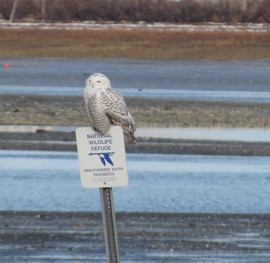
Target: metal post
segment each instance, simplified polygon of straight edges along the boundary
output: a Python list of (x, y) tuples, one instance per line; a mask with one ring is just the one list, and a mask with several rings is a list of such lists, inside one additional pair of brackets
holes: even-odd
[(107, 263), (120, 263), (119, 252), (117, 235), (116, 226), (115, 213), (114, 208), (113, 197), (112, 188), (100, 188), (100, 194), (102, 210), (102, 216), (104, 232), (105, 243), (106, 249), (107, 259)]
[(9, 22), (12, 23), (15, 13), (17, 4), (19, 0), (14, 0), (14, 2), (11, 13), (10, 17)]

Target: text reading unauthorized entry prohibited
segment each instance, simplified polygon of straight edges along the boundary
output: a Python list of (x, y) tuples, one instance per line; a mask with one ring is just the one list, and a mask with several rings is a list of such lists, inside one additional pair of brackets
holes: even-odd
[(76, 131), (76, 137), (80, 169), (81, 183), (84, 188), (101, 188), (127, 186), (128, 182), (128, 176), (127, 172), (125, 148), (122, 128), (118, 126), (112, 126), (106, 134), (101, 134), (89, 127), (85, 128), (78, 128)]

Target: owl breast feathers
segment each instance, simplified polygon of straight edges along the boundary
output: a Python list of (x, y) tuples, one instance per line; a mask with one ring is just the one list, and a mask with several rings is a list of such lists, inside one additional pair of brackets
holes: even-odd
[(112, 125), (120, 126), (123, 130), (125, 142), (127, 144), (135, 144), (135, 122), (133, 118), (129, 112), (125, 102), (122, 96), (115, 90), (111, 88), (110, 80), (104, 75), (100, 73), (93, 73), (86, 81), (86, 86), (84, 90), (84, 100), (85, 110), (91, 127), (96, 130), (102, 133), (106, 133)]

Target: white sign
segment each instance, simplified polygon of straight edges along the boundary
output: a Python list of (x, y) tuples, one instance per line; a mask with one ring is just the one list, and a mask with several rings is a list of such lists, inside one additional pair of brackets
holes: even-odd
[(128, 183), (128, 176), (127, 172), (125, 148), (122, 128), (118, 126), (112, 126), (106, 134), (101, 134), (89, 127), (85, 128), (78, 128), (76, 131), (76, 137), (80, 169), (81, 183), (84, 188), (98, 188), (113, 187), (126, 186)]

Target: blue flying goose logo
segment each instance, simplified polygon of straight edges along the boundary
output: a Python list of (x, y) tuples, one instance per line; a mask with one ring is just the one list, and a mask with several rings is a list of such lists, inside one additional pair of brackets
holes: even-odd
[(107, 162), (108, 163), (112, 165), (113, 166), (114, 166), (113, 162), (110, 157), (116, 152), (107, 152), (105, 153), (89, 153), (88, 155), (92, 156), (93, 155), (98, 155), (100, 159), (100, 160), (105, 167)]

